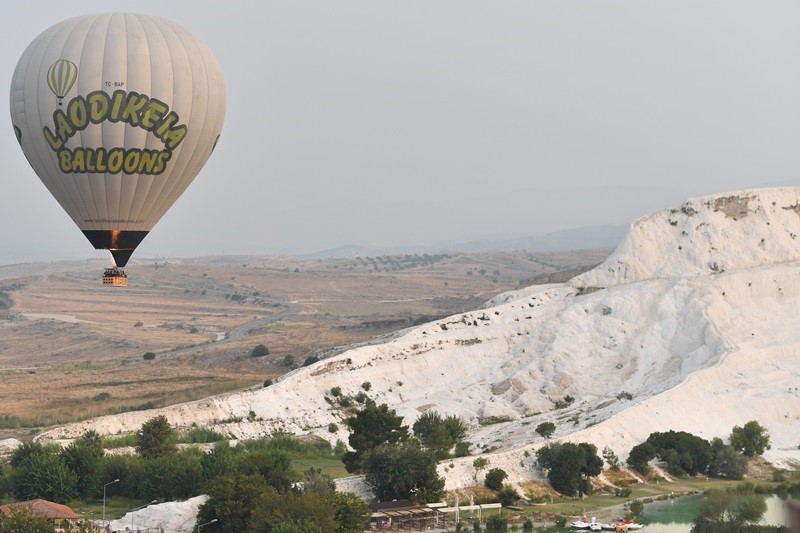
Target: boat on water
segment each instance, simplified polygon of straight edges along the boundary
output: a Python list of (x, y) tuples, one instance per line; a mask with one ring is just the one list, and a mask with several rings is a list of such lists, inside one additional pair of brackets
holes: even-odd
[(595, 531), (599, 531), (603, 530), (603, 524), (597, 521), (593, 516), (590, 522), (586, 517), (582, 517), (582, 518), (571, 523), (570, 526), (572, 529), (585, 530)]
[(570, 528), (578, 530), (601, 531), (615, 531), (621, 533), (642, 529), (643, 525), (630, 520), (621, 520), (615, 523), (600, 523), (593, 517), (589, 520), (585, 517), (582, 518), (573, 522), (569, 526)]
[(619, 533), (625, 533), (629, 531), (639, 530), (643, 528), (643, 524), (638, 524), (631, 520), (621, 520), (615, 524), (610, 524), (608, 525), (614, 529), (610, 529)]

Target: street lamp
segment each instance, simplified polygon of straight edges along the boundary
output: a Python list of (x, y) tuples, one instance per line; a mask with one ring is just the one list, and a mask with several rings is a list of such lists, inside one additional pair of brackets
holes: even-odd
[(116, 483), (120, 481), (119, 479), (116, 479), (112, 481), (105, 484), (104, 483), (103, 490), (103, 499), (102, 516), (103, 526), (107, 531), (107, 524), (105, 520), (105, 516), (106, 494), (106, 487), (109, 485)]
[(143, 509), (149, 506), (149, 505), (157, 503), (158, 499), (155, 499), (150, 502), (131, 511), (131, 525), (130, 529), (131, 533), (133, 530), (134, 520), (133, 522), (134, 513), (139, 510)]
[(212, 520), (203, 524), (198, 525), (196, 529), (197, 533), (200, 533), (201, 528), (206, 525), (208, 525), (214, 523), (218, 521), (218, 519), (212, 519)]

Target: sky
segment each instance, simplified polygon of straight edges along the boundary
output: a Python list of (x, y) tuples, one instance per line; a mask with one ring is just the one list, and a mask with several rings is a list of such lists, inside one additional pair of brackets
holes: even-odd
[[(312, 252), (345, 245), (410, 246), (489, 238), (516, 238), (587, 226), (626, 224), (650, 211), (673, 207), (689, 197), (755, 187), (800, 184), (800, 3), (792, 1), (682, 0), (364, 1), (37, 1), (6, 8), (0, 40), (0, 86), (8, 88), (20, 54), (39, 33), (65, 18), (92, 12), (125, 11), (155, 15), (174, 20), (202, 39), (217, 57), (225, 77), (228, 99), (225, 125), (217, 149), (197, 178), (139, 247), (133, 258), (186, 257), (219, 254), (271, 255)], [(0, 133), (0, 264), (107, 257), (107, 251), (95, 251), (33, 173), (17, 144), (7, 110), (5, 133)]]

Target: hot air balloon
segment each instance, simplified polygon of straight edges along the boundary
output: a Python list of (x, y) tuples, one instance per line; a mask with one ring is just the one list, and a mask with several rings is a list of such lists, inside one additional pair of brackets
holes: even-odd
[(195, 178), (215, 148), (225, 119), (225, 88), (219, 65), (204, 43), (174, 22), (153, 16), (124, 13), (82, 15), (59, 23), (40, 34), (21, 55), (12, 79), (10, 101), (12, 125), (23, 152), (39, 178), (96, 249), (109, 249), (118, 268), (125, 265), (138, 245)]

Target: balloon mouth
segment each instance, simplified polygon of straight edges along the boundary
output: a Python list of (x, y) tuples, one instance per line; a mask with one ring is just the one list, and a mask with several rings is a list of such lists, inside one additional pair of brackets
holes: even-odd
[(105, 230), (84, 230), (83, 232), (92, 245), (97, 249), (105, 249), (109, 250), (113, 257), (117, 267), (124, 267), (127, 263), (136, 248), (148, 234), (148, 231)]

